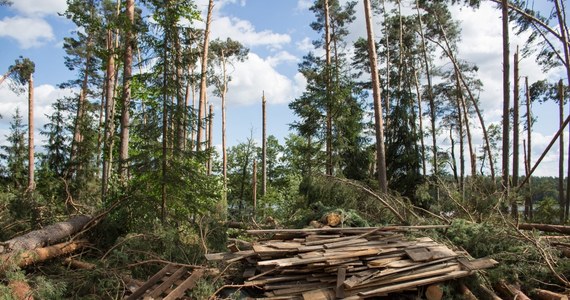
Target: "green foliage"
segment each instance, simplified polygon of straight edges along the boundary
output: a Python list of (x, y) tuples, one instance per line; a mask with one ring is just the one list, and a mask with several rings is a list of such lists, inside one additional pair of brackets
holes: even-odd
[(63, 299), (66, 291), (66, 283), (59, 281), (51, 280), (43, 276), (38, 276), (33, 279), (34, 291), (34, 296), (38, 299)]
[(553, 224), (559, 222), (560, 210), (560, 206), (557, 200), (551, 197), (546, 197), (537, 203), (535, 211), (533, 217), (533, 222), (542, 223), (547, 223)]

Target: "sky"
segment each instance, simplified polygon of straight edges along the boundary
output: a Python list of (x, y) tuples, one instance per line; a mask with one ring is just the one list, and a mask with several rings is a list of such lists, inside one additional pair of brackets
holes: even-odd
[[(264, 92), (268, 103), (268, 134), (276, 135), (282, 142), (290, 132), (289, 125), (296, 119), (287, 104), (303, 93), (306, 83), (303, 77), (297, 70), (297, 66), (309, 51), (314, 50), (311, 43), (318, 35), (308, 26), (315, 18), (308, 8), (312, 5), (312, 0), (215, 0), (212, 27), (212, 39), (229, 37), (240, 42), (251, 50), (245, 62), (236, 64), (231, 68), (232, 76), (227, 97), (227, 137), (229, 146), (245, 141), (251, 135), (256, 141), (261, 141), (261, 97)], [(76, 28), (72, 22), (57, 14), (66, 10), (66, 0), (14, 0), (12, 7), (0, 7), (0, 74), (6, 72), (19, 56), (28, 57), (36, 63), (35, 86), (36, 140), (42, 147), (45, 138), (39, 135), (39, 130), (47, 121), (47, 117), (51, 112), (51, 104), (59, 97), (70, 95), (74, 91), (57, 89), (58, 84), (74, 78), (75, 74), (67, 69), (64, 64), (63, 38), (71, 35)], [(479, 77), (484, 85), (484, 91), (479, 94), (486, 124), (500, 122), (502, 114), (502, 55), (500, 10), (486, 0), (478, 10), (456, 7), (451, 9), (455, 19), (460, 20), (463, 38), (459, 45), (458, 57), (479, 65)], [(533, 133), (533, 158), (538, 158), (557, 130), (558, 110), (554, 104), (534, 104), (534, 111), (538, 120)], [(22, 115), (27, 116), (26, 92), (19, 95), (12, 92), (7, 84), (1, 84), (0, 92), (0, 144), (4, 144), (11, 118), (17, 107)], [(546, 78), (553, 81), (566, 77), (560, 68), (545, 75), (532, 58), (522, 58), (520, 76), (528, 76), (530, 82)], [(555, 146), (549, 153), (535, 174), (542, 176), (558, 176), (558, 151)], [(357, 19), (350, 26), (349, 42), (366, 36), (362, 0), (356, 5)], [(215, 106), (214, 145), (221, 144), (220, 101), (210, 94), (209, 99)], [(511, 54), (517, 46), (524, 44), (525, 36), (511, 36)], [(197, 6), (205, 17), (208, 0), (196, 0)], [(482, 144), (482, 133), (478, 130), (473, 130), (474, 140), (476, 144)], [(376, 17), (376, 37), (380, 38), (380, 18)], [(440, 144), (444, 150), (449, 148), (449, 141), (442, 137)], [(203, 26), (202, 22), (196, 20), (196, 26)], [(472, 120), (471, 124), (478, 124), (476, 120)], [(404, 6), (404, 11), (412, 9)]]

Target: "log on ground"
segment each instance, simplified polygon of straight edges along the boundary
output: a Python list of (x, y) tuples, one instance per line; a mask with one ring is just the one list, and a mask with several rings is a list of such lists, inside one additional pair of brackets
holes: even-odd
[(5, 253), (20, 250), (29, 250), (45, 246), (51, 243), (62, 240), (78, 232), (91, 221), (92, 217), (87, 215), (77, 215), (64, 222), (59, 222), (14, 238), (1, 243), (0, 249), (0, 253)]
[(75, 241), (57, 244), (52, 246), (30, 250), (14, 252), (0, 255), (0, 272), (4, 271), (8, 267), (12, 265), (16, 265), (19, 267), (24, 267), (29, 265), (72, 253), (88, 245), (88, 240), (78, 240), (80, 241)]

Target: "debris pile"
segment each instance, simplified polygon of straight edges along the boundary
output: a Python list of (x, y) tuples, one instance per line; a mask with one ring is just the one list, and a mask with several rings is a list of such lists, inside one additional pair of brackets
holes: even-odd
[[(427, 227), (399, 227), (362, 228), (329, 228), (289, 230), (248, 230), (249, 235), (271, 235), (271, 238), (252, 243), (249, 250), (241, 250), (236, 245), (230, 246), (231, 252), (225, 253), (208, 254), (206, 258), (212, 261), (219, 260), (228, 263), (243, 261), (245, 269), (243, 274), (244, 286), (259, 289), (262, 299), (363, 299), (411, 290), (424, 286), (471, 275), (476, 270), (493, 267), (498, 263), (492, 259), (469, 259), (467, 253), (455, 251), (426, 237), (411, 239), (404, 238), (402, 231)], [(427, 226), (433, 228), (438, 226)]]

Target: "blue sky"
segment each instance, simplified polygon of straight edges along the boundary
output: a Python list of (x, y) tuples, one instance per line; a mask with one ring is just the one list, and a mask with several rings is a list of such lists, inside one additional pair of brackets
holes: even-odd
[[(232, 75), (234, 79), (230, 84), (228, 99), (228, 143), (232, 145), (246, 140), (252, 132), (255, 139), (260, 140), (261, 132), (261, 95), (264, 90), (268, 101), (268, 133), (275, 135), (282, 140), (289, 132), (289, 124), (295, 119), (287, 104), (302, 93), (306, 83), (297, 70), (297, 65), (312, 47), (311, 42), (317, 35), (308, 27), (314, 16), (308, 9), (312, 1), (308, 0), (216, 0), (212, 30), (213, 37), (237, 39), (250, 49), (249, 60), (236, 64)], [(30, 57), (36, 64), (36, 129), (46, 122), (45, 114), (51, 113), (49, 105), (59, 97), (71, 92), (58, 90), (55, 85), (75, 77), (63, 64), (62, 39), (76, 29), (72, 23), (56, 14), (66, 9), (65, 0), (13, 0), (13, 7), (0, 7), (0, 73), (4, 73), (18, 56)], [(452, 7), (453, 16), (461, 21), (463, 38), (459, 46), (459, 57), (480, 65), (479, 75), (485, 90), (480, 96), (487, 124), (499, 122), (502, 113), (501, 32), (500, 12), (486, 1), (479, 10)], [(554, 105), (535, 106), (539, 120), (533, 135), (535, 146), (533, 156), (537, 159), (556, 129), (558, 111)], [(25, 95), (15, 95), (4, 83), (0, 88), (0, 113), (4, 118), (0, 120), (0, 142), (4, 141), (11, 115), (18, 106), (24, 116), (27, 112)], [(532, 57), (523, 59), (521, 66), (521, 76), (529, 76), (531, 82), (545, 78), (556, 80), (563, 76), (560, 69), (544, 75)], [(349, 39), (353, 40), (366, 35), (361, 2), (357, 6), (357, 20), (351, 25)], [(557, 150), (553, 149), (547, 157), (543, 166), (537, 171), (538, 175), (557, 175)], [(220, 145), (221, 128), (219, 100), (209, 94), (209, 98), (216, 108), (214, 144)], [(511, 37), (511, 49), (524, 43), (525, 37)], [(197, 0), (197, 6), (203, 13), (206, 9), (208, 0)], [(475, 143), (481, 143), (481, 130), (474, 130)], [(442, 137), (440, 142), (443, 148), (448, 147), (449, 141)], [(378, 28), (375, 35), (381, 36)], [(411, 8), (404, 6), (404, 12)], [(196, 26), (204, 26), (198, 22)]]

